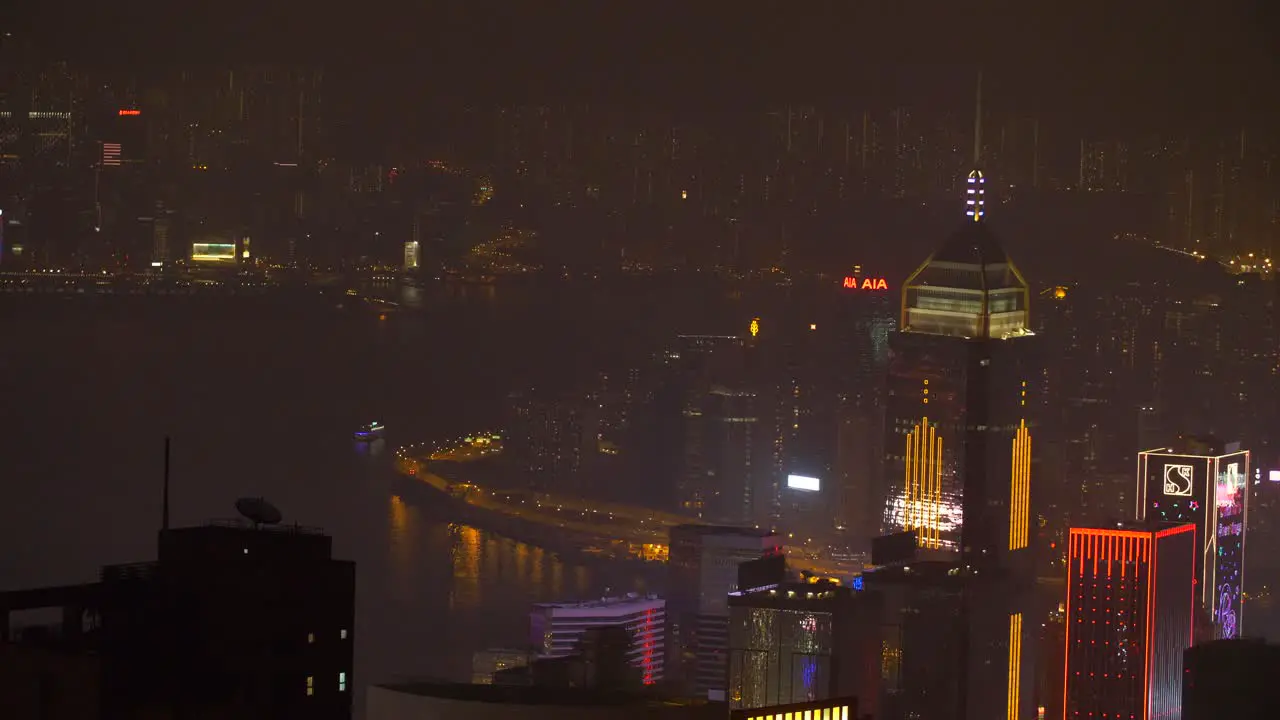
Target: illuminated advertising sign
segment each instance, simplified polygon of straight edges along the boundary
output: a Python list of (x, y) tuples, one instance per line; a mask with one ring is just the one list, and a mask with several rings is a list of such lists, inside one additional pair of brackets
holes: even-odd
[(1139, 453), (1136, 519), (1141, 520), (1194, 523), (1200, 548), (1195, 567), (1201, 605), (1214, 621), (1218, 636), (1224, 638), (1239, 637), (1241, 623), (1241, 598), (1247, 500), (1246, 480), (1249, 476), (1249, 452), (1243, 451), (1220, 455), (1173, 454), (1165, 449)]
[(1213, 615), (1219, 638), (1227, 639), (1239, 637), (1242, 608), (1244, 534), (1248, 494), (1247, 483), (1249, 458), (1247, 453), (1239, 453), (1219, 458), (1215, 490), (1216, 533), (1215, 575)]
[(1270, 482), (1280, 482), (1280, 470), (1270, 470), (1268, 474), (1268, 478)]
[(791, 489), (813, 492), (820, 491), (820, 480), (815, 477), (804, 476), (791, 474), (787, 479), (787, 487)]
[(1193, 474), (1193, 466), (1182, 464), (1166, 464), (1163, 471), (1164, 475), (1163, 492), (1165, 496), (1186, 497), (1192, 496)]
[(140, 110), (136, 109), (120, 109), (118, 112), (118, 116), (122, 117), (129, 116), (140, 116)]
[(191, 258), (193, 262), (214, 262), (219, 263), (234, 262), (236, 258), (235, 247), (234, 243), (193, 243)]
[(854, 290), (881, 291), (888, 291), (888, 285), (886, 279), (882, 278), (845, 276), (842, 285), (845, 289)]

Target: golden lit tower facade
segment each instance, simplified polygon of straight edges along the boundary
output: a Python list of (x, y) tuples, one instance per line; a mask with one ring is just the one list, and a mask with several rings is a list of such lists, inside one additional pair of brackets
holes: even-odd
[(980, 217), (965, 224), (906, 281), (902, 292), (900, 330), (891, 337), (886, 452), (888, 459), (889, 496), (886, 508), (886, 531), (916, 530), (922, 548), (961, 551), (963, 555), (993, 558), (1028, 547), (1031, 521), (1030, 488), (1034, 423), (1029, 414), (1036, 373), (1029, 320), (1029, 287)]
[(915, 531), (919, 547), (929, 555), (955, 562), (954, 572), (965, 577), (960, 619), (965, 639), (965, 661), (959, 669), (963, 717), (1020, 719), (1031, 717), (1032, 648), (1038, 621), (1030, 612), (1033, 585), (1031, 484), (1036, 428), (1033, 412), (1039, 367), (1031, 325), (1029, 287), (987, 226), (982, 173), (973, 171), (966, 182), (966, 221), (903, 284), (898, 331), (891, 336), (886, 415), (886, 532)]

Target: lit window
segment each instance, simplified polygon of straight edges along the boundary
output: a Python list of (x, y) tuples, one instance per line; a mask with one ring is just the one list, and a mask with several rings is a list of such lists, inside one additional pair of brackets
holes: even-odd
[(346, 679), (346, 672), (338, 672), (338, 688), (339, 692), (345, 692), (347, 684)]
[(315, 641), (315, 637), (314, 633), (308, 633), (307, 638), (308, 645), (309, 644), (313, 644)]
[(347, 639), (348, 635), (348, 631), (346, 629), (342, 629), (340, 632), (340, 639)]
[(314, 680), (313, 676), (306, 676), (306, 695), (310, 696), (314, 695)]

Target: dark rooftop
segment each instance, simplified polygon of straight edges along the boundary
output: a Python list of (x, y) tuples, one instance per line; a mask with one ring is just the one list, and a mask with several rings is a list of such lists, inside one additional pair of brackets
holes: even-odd
[(380, 684), (375, 687), (408, 694), (460, 701), (533, 705), (590, 706), (670, 705), (681, 704), (654, 694), (640, 692), (604, 691), (579, 688), (546, 687), (515, 685), (492, 685), (428, 681)]
[(999, 241), (991, 231), (984, 220), (983, 222), (966, 222), (951, 235), (939, 250), (934, 253), (933, 259), (939, 261), (979, 265), (988, 265), (1006, 263), (1010, 260)]

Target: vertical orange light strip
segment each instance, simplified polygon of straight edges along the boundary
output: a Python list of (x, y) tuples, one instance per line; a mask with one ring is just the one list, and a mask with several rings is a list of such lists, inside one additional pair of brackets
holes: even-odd
[(1009, 665), (1007, 700), (1007, 720), (1018, 720), (1020, 699), (1021, 661), (1022, 618), (1021, 613), (1010, 614), (1008, 659)]
[(934, 536), (934, 545), (935, 549), (942, 547), (940, 538), (942, 497), (942, 475), (943, 443), (942, 438), (938, 437), (935, 444), (934, 479), (934, 491), (933, 495), (935, 511)]
[(1063, 720), (1067, 720), (1069, 712), (1068, 701), (1069, 676), (1071, 648), (1071, 633), (1073, 621), (1071, 612), (1072, 598), (1074, 591), (1074, 579), (1071, 570), (1072, 563), (1079, 555), (1078, 549), (1080, 536), (1074, 529), (1070, 529), (1068, 537), (1067, 557), (1066, 598), (1064, 621), (1065, 625), (1064, 643), (1063, 682)]
[(1161, 557), (1157, 555), (1155, 540), (1150, 535), (1141, 539), (1147, 551), (1147, 617), (1144, 623), (1143, 633), (1147, 638), (1147, 647), (1142, 650), (1145, 661), (1142, 668), (1142, 719), (1151, 716), (1151, 648), (1156, 639), (1156, 629), (1151, 616), (1156, 599), (1156, 567)]
[(931, 548), (936, 548), (935, 538), (937, 509), (934, 500), (933, 478), (935, 470), (933, 447), (936, 441), (936, 427), (928, 426), (926, 432), (927, 441), (923, 448), (924, 474), (922, 478), (922, 484), (924, 488), (924, 510), (925, 538), (924, 547)]
[(942, 440), (938, 435), (936, 426), (930, 426), (927, 415), (907, 433), (905, 461), (903, 522), (904, 530), (917, 530), (917, 542), (920, 547), (937, 549), (941, 547), (940, 530), (941, 526)]
[(1009, 551), (1022, 549), (1028, 546), (1029, 516), (1029, 494), (1031, 467), (1031, 438), (1024, 419), (1015, 434), (1012, 445), (1011, 472), (1011, 486), (1009, 506)]
[(903, 524), (904, 530), (911, 530), (914, 526), (912, 514), (915, 506), (915, 492), (913, 488), (915, 451), (915, 443), (918, 426), (907, 433), (906, 444), (905, 485), (904, 489)]

